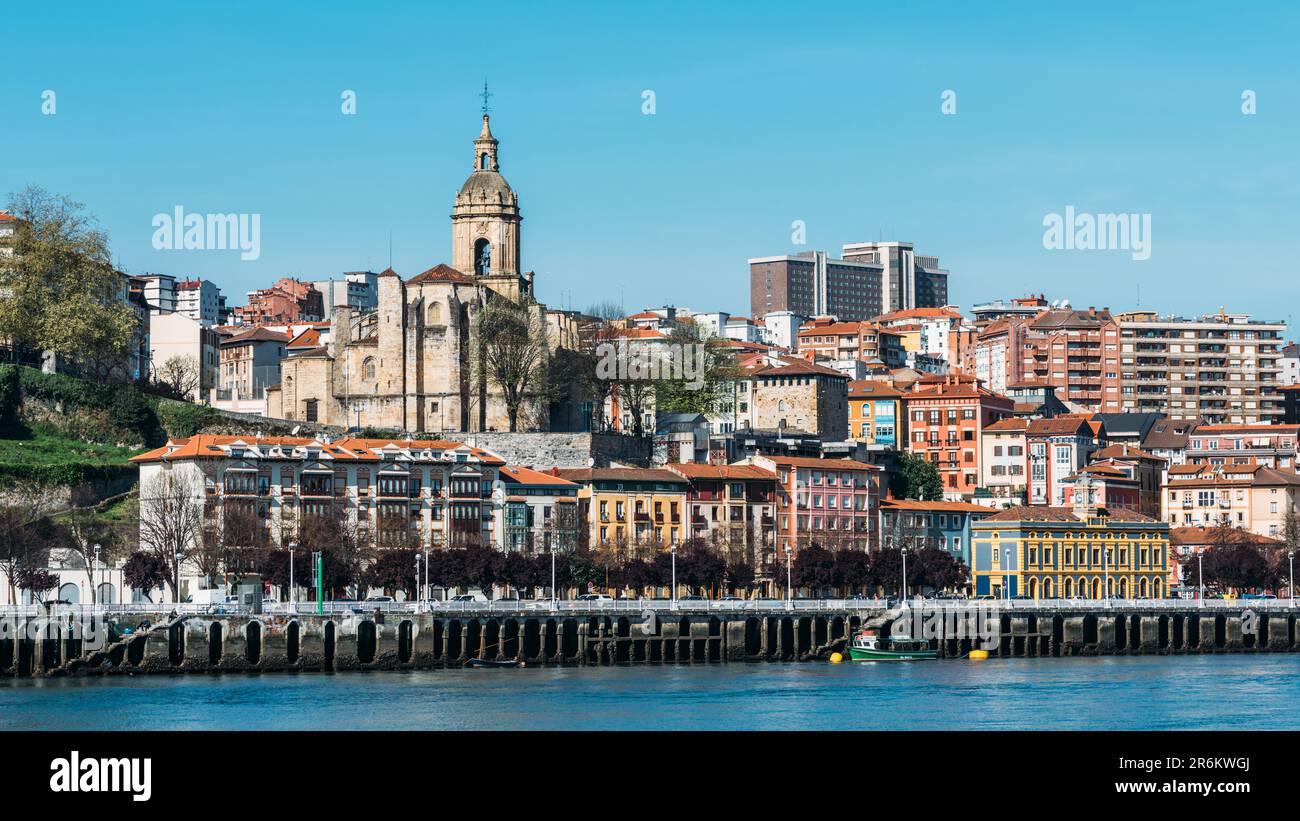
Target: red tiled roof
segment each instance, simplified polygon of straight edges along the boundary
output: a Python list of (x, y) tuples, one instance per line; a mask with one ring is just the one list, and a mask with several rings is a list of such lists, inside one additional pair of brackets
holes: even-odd
[(874, 318), (873, 322), (883, 322), (897, 319), (920, 318), (946, 318), (961, 319), (962, 315), (958, 312), (947, 308), (935, 307), (924, 307), (891, 312)]
[(666, 465), (667, 469), (680, 474), (688, 479), (744, 480), (742, 479), (775, 480), (777, 476), (772, 472), (755, 465), (719, 465), (695, 463), (681, 463), (677, 464)]
[[(188, 438), (172, 440), (166, 445), (131, 458), (133, 462), (171, 461), (202, 458), (226, 458), (226, 452), (221, 448), (240, 442), (256, 447), (278, 446), (293, 448), (317, 443), (323, 453), (337, 459), (352, 461), (370, 461), (380, 459), (372, 451), (392, 445), (400, 449), (449, 451), (468, 448), (463, 443), (440, 440), (405, 440), (346, 438), (327, 443), (304, 437), (268, 437), (200, 434)], [(491, 453), (477, 448), (467, 449), (485, 464), (504, 464), (503, 460)]]
[(874, 398), (895, 398), (903, 396), (902, 392), (882, 382), (866, 380), (855, 380), (848, 383), (848, 395), (849, 399)]
[(1029, 420), (1013, 417), (999, 420), (983, 428), (984, 432), (1025, 432), (1029, 426)]
[(256, 327), (248, 331), (231, 336), (220, 343), (222, 347), (231, 346), (251, 342), (260, 342), (264, 341), (277, 342), (286, 342), (290, 339), (288, 334), (270, 330), (262, 327)]
[(308, 328), (288, 343), (287, 348), (291, 349), (304, 348), (315, 348), (321, 345), (320, 335), (319, 331), (314, 328)]
[(1207, 545), (1217, 543), (1223, 537), (1229, 541), (1250, 543), (1260, 546), (1279, 546), (1283, 544), (1281, 540), (1275, 539), (1237, 528), (1177, 527), (1170, 530), (1170, 543), (1176, 545)]
[(527, 485), (534, 485), (578, 487), (575, 483), (553, 473), (545, 473), (521, 466), (506, 465), (500, 468), (500, 474), (503, 480), (516, 484)]
[(1139, 448), (1121, 443), (1110, 445), (1093, 453), (1093, 458), (1114, 459), (1133, 458), (1166, 462), (1166, 460)]
[(768, 365), (757, 368), (750, 373), (754, 376), (820, 375), (844, 378), (848, 381), (848, 376), (840, 371), (814, 364), (798, 357), (782, 357), (783, 365)]
[(846, 470), (879, 471), (884, 470), (879, 466), (848, 459), (821, 459), (813, 457), (783, 456), (767, 456), (771, 461), (780, 466), (827, 470)]
[(1294, 424), (1201, 424), (1193, 427), (1193, 434), (1212, 434), (1221, 433), (1225, 434), (1254, 432), (1259, 433), (1273, 433), (1289, 435), (1300, 433), (1300, 425)]
[(610, 481), (630, 481), (685, 483), (686, 479), (682, 476), (671, 471), (659, 469), (629, 468), (560, 468), (557, 475), (575, 482)]
[(1077, 433), (1082, 429), (1092, 432), (1087, 420), (1074, 415), (1065, 415), (1056, 417), (1031, 420), (1027, 431), (1030, 435), (1064, 435)]
[[(1080, 522), (1084, 521), (1075, 515), (1073, 508), (1038, 505), (1023, 505), (1005, 509), (983, 519), (982, 523), (1009, 521), (1034, 521)], [(1105, 509), (1105, 514), (1115, 521), (1147, 522), (1154, 523), (1158, 520), (1124, 508)]]
[(445, 264), (441, 263), (409, 279), (408, 284), (417, 284), (435, 282), (446, 282), (458, 284), (472, 284), (474, 279), (460, 271)]
[(956, 512), (990, 514), (994, 512), (992, 508), (963, 502), (947, 501), (922, 501), (914, 500), (882, 499), (879, 504), (882, 510), (890, 509), (932, 511), (937, 512)]

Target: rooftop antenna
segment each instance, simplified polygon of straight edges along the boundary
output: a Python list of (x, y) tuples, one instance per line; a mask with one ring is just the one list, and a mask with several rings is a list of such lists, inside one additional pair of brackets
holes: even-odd
[(488, 84), (486, 78), (485, 78), (483, 90), (480, 95), (483, 99), (482, 112), (485, 117), (490, 113), (491, 109), (489, 103), (490, 97), (494, 95), (488, 90)]

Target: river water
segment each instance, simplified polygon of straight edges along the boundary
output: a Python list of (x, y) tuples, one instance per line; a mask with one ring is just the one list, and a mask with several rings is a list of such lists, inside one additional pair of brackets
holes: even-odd
[(774, 663), (651, 667), (483, 669), (327, 674), (208, 675), (0, 680), (0, 729), (107, 730), (132, 729), (377, 729), (496, 730), (711, 729), (1300, 729), (1300, 655), (1244, 655), (1113, 657), (895, 663)]

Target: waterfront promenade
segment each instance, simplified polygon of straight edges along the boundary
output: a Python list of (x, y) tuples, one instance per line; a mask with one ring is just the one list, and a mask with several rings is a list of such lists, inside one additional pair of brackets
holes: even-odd
[(262, 614), (235, 607), (108, 606), (101, 608), (70, 606), (10, 608), (0, 621), (0, 675), (19, 676), (210, 672), (246, 672), (428, 669), (483, 663), (537, 665), (704, 664), (770, 661), (817, 661), (843, 652), (848, 638), (861, 627), (875, 627), (885, 636), (903, 634), (927, 640), (943, 659), (964, 658), (976, 648), (997, 657), (1044, 658), (1067, 656), (1298, 651), (1297, 612), (1289, 600), (1032, 600), (988, 601), (912, 600), (905, 606), (880, 600), (847, 600), (467, 602), (415, 603), (333, 603), (316, 613), (314, 603), (274, 606)]

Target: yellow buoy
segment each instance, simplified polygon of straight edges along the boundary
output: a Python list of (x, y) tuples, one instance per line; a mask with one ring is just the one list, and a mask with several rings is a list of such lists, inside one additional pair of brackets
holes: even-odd
[(830, 663), (835, 664), (841, 663), (843, 660), (843, 655), (837, 652), (836, 653), (832, 653), (829, 659)]
[(989, 656), (989, 651), (982, 649), (974, 649), (976, 650), (971, 650), (968, 656), (970, 660), (986, 660)]

